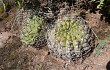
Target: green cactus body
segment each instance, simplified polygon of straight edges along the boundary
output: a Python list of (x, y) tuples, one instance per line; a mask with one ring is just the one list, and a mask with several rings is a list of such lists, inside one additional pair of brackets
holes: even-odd
[(25, 21), (26, 22), (22, 23), (21, 38), (21, 41), (27, 44), (28, 45), (33, 45), (34, 44), (36, 39), (40, 34), (42, 29), (41, 30), (42, 23), (43, 25), (43, 21), (40, 17), (36, 16), (31, 17), (33, 18), (29, 18), (25, 19)]
[[(81, 36), (81, 33), (82, 33), (82, 37), (85, 34), (80, 31), (82, 29), (80, 27), (79, 28), (76, 22), (71, 23), (70, 20), (67, 20), (63, 22), (58, 22), (61, 23), (61, 24), (59, 24), (60, 26), (57, 25), (57, 28), (58, 30), (55, 31), (55, 32), (58, 32), (58, 34), (56, 34), (56, 38), (58, 41), (65, 41), (62, 43), (65, 44), (64, 46), (66, 46), (66, 43), (69, 41), (71, 42), (71, 44), (74, 44), (74, 42), (73, 41), (74, 41), (74, 36), (76, 39), (81, 40), (78, 34), (80, 33)], [(71, 45), (72, 47), (74, 47), (74, 45)], [(74, 35), (70, 33), (74, 33)], [(73, 25), (74, 27), (71, 27)], [(58, 38), (61, 38), (61, 39), (58, 39)], [(62, 24), (64, 24), (63, 26)], [(61, 25), (62, 25), (62, 28)], [(62, 29), (60, 30), (60, 29)], [(65, 39), (63, 40), (63, 39)], [(72, 37), (73, 37), (73, 38)], [(71, 39), (72, 38), (72, 39)], [(73, 39), (73, 40), (72, 40)]]

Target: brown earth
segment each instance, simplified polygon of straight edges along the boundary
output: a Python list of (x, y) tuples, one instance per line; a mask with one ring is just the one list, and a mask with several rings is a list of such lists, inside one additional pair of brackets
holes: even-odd
[[(104, 22), (105, 21), (100, 21), (100, 17), (101, 15), (97, 12), (96, 14), (90, 13), (88, 13), (86, 19), (90, 26), (96, 34), (100, 39), (108, 41), (107, 42), (108, 48), (104, 48), (100, 49), (101, 53), (100, 55), (96, 54), (96, 53), (95, 49), (92, 54), (83, 61), (83, 63), (75, 62), (71, 62), (71, 63), (67, 65), (65, 64), (66, 62), (61, 59), (51, 55), (52, 54), (48, 54), (48, 50), (45, 48), (40, 49), (34, 48), (30, 46), (22, 46), (22, 43), (21, 43), (19, 38), (17, 34), (17, 27), (13, 27), (16, 28), (13, 30), (11, 26), (14, 24), (14, 17), (16, 9), (16, 8), (13, 9), (9, 11), (9, 16), (1, 21), (0, 22), (0, 70), (110, 70), (110, 37), (110, 26), (109, 24)], [(98, 41), (96, 38), (96, 45)]]

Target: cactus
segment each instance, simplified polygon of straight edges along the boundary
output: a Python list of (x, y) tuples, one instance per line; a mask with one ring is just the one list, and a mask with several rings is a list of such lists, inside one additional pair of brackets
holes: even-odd
[(34, 44), (34, 41), (35, 37), (39, 34), (36, 32), (39, 32), (40, 28), (39, 27), (41, 23), (42, 25), (42, 20), (38, 17), (35, 16), (31, 19), (29, 19), (29, 18), (25, 21), (28, 22), (23, 25), (22, 36), (21, 34), (22, 41), (26, 43), (27, 44)]
[(20, 35), (21, 40), (24, 44), (33, 46), (33, 45), (37, 47), (41, 46), (44, 42), (45, 40), (44, 31), (44, 27), (45, 23), (44, 23), (42, 18), (41, 18), (36, 15), (32, 15), (32, 11), (22, 11), (24, 12), (20, 12), (22, 17), (21, 19), (20, 16), (17, 16), (20, 18), (16, 18), (19, 19), (16, 21), (20, 23), (17, 24), (21, 24)]
[(81, 18), (76, 16), (77, 17), (73, 16), (65, 16), (61, 19), (58, 19), (55, 23), (54, 27), (48, 32), (48, 46), (51, 54), (52, 53), (53, 55), (57, 55), (56, 56), (61, 58), (65, 60), (69, 60), (68, 59), (72, 60), (76, 58), (82, 57), (85, 54), (89, 52), (90, 52), (90, 51), (92, 48), (94, 43), (93, 42), (94, 35), (93, 34), (91, 30), (85, 21)]

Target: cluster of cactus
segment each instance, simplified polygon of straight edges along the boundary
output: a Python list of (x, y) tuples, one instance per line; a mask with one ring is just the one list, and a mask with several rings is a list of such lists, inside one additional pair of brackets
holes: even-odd
[(77, 17), (73, 16), (63, 16), (63, 18), (58, 20), (55, 22), (55, 26), (48, 32), (48, 46), (50, 50), (50, 52), (58, 57), (59, 57), (65, 60), (69, 60), (67, 59), (73, 60), (73, 59), (81, 57), (88, 52), (90, 52), (93, 46), (93, 41), (94, 37), (92, 32), (88, 25), (87, 26), (86, 20), (85, 22), (82, 18), (75, 16)]
[(74, 59), (82, 57), (87, 54), (91, 51), (94, 44), (94, 37), (93, 33), (91, 29), (87, 24), (85, 20), (80, 17), (69, 14), (65, 15), (60, 19), (58, 19), (54, 22), (50, 22), (55, 24), (51, 24), (42, 22), (44, 21), (44, 20), (36, 15), (32, 16), (31, 14), (31, 18), (27, 18), (23, 21), (22, 25), (21, 34), (21, 41), (29, 45), (35, 45), (37, 47), (45, 46), (47, 45), (49, 49), (50, 53), (65, 60), (74, 60)]

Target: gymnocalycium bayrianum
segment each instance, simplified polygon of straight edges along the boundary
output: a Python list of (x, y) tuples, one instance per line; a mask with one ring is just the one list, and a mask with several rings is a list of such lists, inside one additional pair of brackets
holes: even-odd
[(76, 16), (72, 16), (70, 13), (69, 15), (65, 15), (61, 18), (59, 19), (55, 22), (55, 26), (48, 32), (48, 40), (47, 40), (50, 53), (65, 60), (73, 60), (77, 58), (83, 57), (83, 56), (88, 54), (91, 51), (94, 44), (93, 40), (94, 38), (94, 36), (91, 29), (90, 28), (87, 24), (85, 20), (80, 17)]
[(21, 38), (21, 41), (28, 45), (33, 45), (38, 37), (41, 35), (42, 29), (43, 20), (39, 17), (34, 15), (35, 16), (33, 16), (30, 18), (25, 19), (25, 21), (26, 22), (22, 23)]

